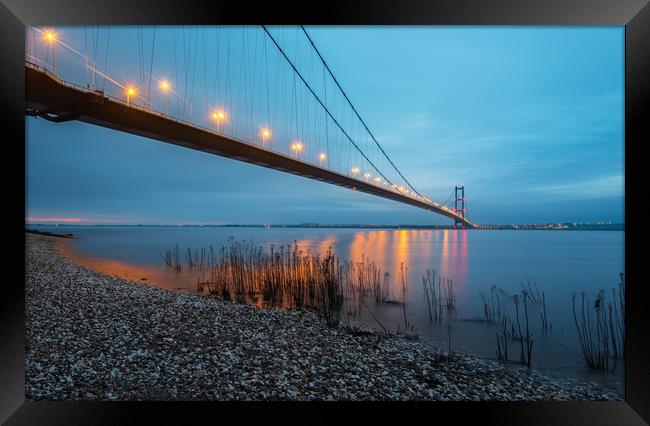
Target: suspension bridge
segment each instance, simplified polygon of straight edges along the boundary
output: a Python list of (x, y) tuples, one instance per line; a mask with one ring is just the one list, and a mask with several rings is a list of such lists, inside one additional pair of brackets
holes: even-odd
[(333, 184), (425, 209), (452, 219), (456, 227), (475, 227), (467, 218), (464, 186), (457, 186), (444, 203), (433, 202), (415, 189), (383, 149), (351, 101), (305, 28), (263, 27), (119, 28), (120, 34), (110, 28), (29, 28), (26, 33), (26, 114), (55, 122), (76, 120)]

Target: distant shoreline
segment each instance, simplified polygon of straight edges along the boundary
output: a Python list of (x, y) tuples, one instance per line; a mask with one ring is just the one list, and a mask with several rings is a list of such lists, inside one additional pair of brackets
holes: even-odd
[[(29, 233), (46, 236), (65, 238), (69, 238), (71, 239), (75, 238), (73, 234), (70, 233), (66, 234), (60, 234), (43, 231), (40, 231), (26, 228), (24, 232)], [(38, 226), (42, 226), (44, 225), (40, 225)]]

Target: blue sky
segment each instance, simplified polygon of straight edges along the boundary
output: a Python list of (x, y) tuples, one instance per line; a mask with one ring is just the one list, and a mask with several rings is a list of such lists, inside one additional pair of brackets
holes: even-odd
[[(456, 184), (465, 184), (469, 219), (477, 223), (495, 223), (623, 221), (624, 171), (624, 27), (306, 27), (313, 39), (359, 112), (393, 161), (420, 192), (435, 201), (445, 201)], [(78, 218), (87, 223), (326, 223), (447, 224), (450, 220), (409, 206), (271, 170), (77, 122), (54, 124), (41, 119), (27, 118), (27, 216), (33, 218)], [(113, 28), (111, 44), (128, 46), (130, 40), (125, 29)], [(75, 29), (60, 29), (61, 37), (74, 35)], [(159, 56), (171, 47), (163, 44), (156, 47)]]

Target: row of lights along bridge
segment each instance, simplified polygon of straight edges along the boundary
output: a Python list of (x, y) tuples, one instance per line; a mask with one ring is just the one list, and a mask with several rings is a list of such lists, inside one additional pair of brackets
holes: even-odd
[[(216, 125), (217, 131), (220, 132), (222, 124), (227, 122), (228, 118), (227, 112), (223, 109), (217, 109), (211, 112), (210, 116), (212, 120)], [(439, 204), (417, 194), (416, 193), (396, 184), (393, 184), (389, 186), (403, 194), (420, 200), (435, 206), (439, 206)], [(173, 90), (171, 82), (165, 79), (161, 79), (158, 85), (161, 92), (165, 95), (166, 107), (166, 114), (168, 114), (169, 104), (169, 93)], [(52, 46), (52, 66), (54, 70), (54, 43), (58, 41), (57, 35), (54, 31), (48, 30), (43, 33), (43, 40)], [(138, 97), (138, 89), (135, 85), (129, 84), (125, 86), (125, 91), (127, 105), (131, 105), (131, 100)], [(389, 187), (388, 182), (379, 176), (375, 176), (373, 180), (371, 172), (365, 172), (362, 177), (368, 182), (373, 182), (379, 186), (383, 185)], [(298, 159), (304, 150), (304, 145), (302, 141), (295, 141), (289, 146), (292, 152)], [(271, 129), (264, 127), (260, 129), (259, 135), (264, 145), (271, 140), (272, 134)], [(321, 167), (327, 159), (326, 153), (321, 152), (318, 157)], [(357, 177), (360, 173), (359, 167), (351, 167), (351, 172), (352, 176)], [(448, 210), (448, 206), (442, 206), (441, 209)], [(456, 207), (454, 213), (458, 214), (458, 210)], [(462, 211), (464, 217), (464, 207)]]

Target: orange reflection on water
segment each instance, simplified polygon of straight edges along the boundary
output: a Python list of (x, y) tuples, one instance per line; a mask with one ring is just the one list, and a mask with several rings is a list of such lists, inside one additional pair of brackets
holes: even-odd
[(371, 262), (374, 262), (384, 272), (389, 272), (391, 277), (389, 292), (393, 295), (398, 295), (401, 291), (401, 284), (399, 280), (400, 269), (403, 262), (406, 273), (409, 266), (409, 259), (411, 250), (410, 243), (412, 239), (413, 231), (403, 230), (390, 231), (382, 230), (380, 231), (360, 231), (355, 234), (351, 243), (349, 251), (351, 259), (357, 262), (361, 262), (364, 258)]
[(171, 270), (163, 265), (159, 266), (149, 265), (137, 265), (110, 259), (95, 258), (82, 254), (73, 247), (73, 241), (56, 241), (56, 246), (60, 253), (74, 263), (80, 265), (98, 272), (147, 285), (151, 285), (171, 290), (184, 290), (193, 293), (197, 293), (196, 284), (196, 280), (189, 271), (184, 271), (178, 272)]
[(468, 242), (467, 231), (464, 229), (453, 230), (454, 238), (452, 263), (453, 273), (453, 277), (449, 277), (454, 280), (454, 288), (458, 295), (462, 294), (463, 290), (466, 286), (467, 276), (468, 250)]
[(461, 240), (459, 260), (460, 263), (459, 268), (460, 279), (464, 282), (466, 282), (467, 275), (468, 259), (469, 261), (468, 254), (468, 238), (466, 229), (462, 229), (460, 232)]
[(337, 237), (334, 235), (330, 235), (319, 241), (315, 240), (312, 238), (304, 238), (299, 240), (295, 240), (295, 244), (297, 245), (299, 250), (302, 250), (303, 254), (310, 253), (315, 256), (317, 255), (321, 257), (326, 256), (330, 247), (334, 253), (335, 251), (335, 245), (337, 241)]
[(348, 259), (355, 262), (360, 262), (365, 252), (367, 247), (366, 240), (366, 232), (360, 231), (354, 234), (352, 241), (350, 244), (348, 252), (349, 252)]
[(326, 256), (331, 247), (333, 253), (335, 251), (334, 248), (337, 241), (337, 237), (335, 236), (329, 236), (320, 242), (318, 250), (321, 257)]
[(410, 242), (415, 231), (400, 230), (398, 231), (394, 231), (394, 236), (397, 241), (393, 245), (393, 250), (392, 257), (394, 261), (393, 274), (394, 278), (392, 281), (392, 286), (391, 290), (397, 294), (401, 293), (400, 270), (403, 263), (404, 267), (404, 272), (408, 273), (410, 253), (411, 247)]
[(443, 235), (441, 244), (440, 253), (439, 275), (449, 277), (450, 270), (449, 269), (449, 255), (450, 257), (449, 249), (450, 251), (449, 244), (449, 230), (446, 229), (442, 231)]
[[(466, 230), (391, 230), (355, 231), (346, 253), (336, 253), (341, 260), (350, 260), (360, 262), (365, 259), (390, 274), (390, 289), (391, 297), (398, 297), (401, 293), (400, 269), (403, 262), (408, 277), (408, 284), (411, 289), (419, 287), (422, 275), (428, 269), (435, 269), (437, 275), (453, 280), (455, 289), (461, 293), (466, 284), (468, 265), (468, 235)], [(62, 253), (74, 262), (100, 272), (148, 285), (153, 285), (167, 289), (182, 290), (197, 293), (197, 276), (190, 268), (184, 267), (180, 273), (163, 265), (139, 265), (111, 259), (93, 258), (75, 250), (72, 241), (61, 241), (57, 246)], [(309, 250), (314, 255), (325, 256), (330, 248), (334, 251), (345, 249), (336, 235), (324, 235), (320, 237), (308, 237), (295, 241), (305, 256)]]

